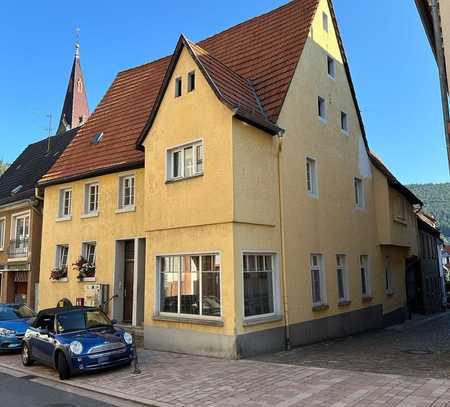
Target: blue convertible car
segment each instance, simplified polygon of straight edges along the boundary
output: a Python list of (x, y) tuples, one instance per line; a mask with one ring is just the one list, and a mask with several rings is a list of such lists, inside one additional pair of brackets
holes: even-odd
[(5, 351), (20, 350), (22, 346), (22, 340), (26, 331), (29, 327), (30, 322), (32, 322), (32, 318), (35, 316), (32, 310), (25, 305), (9, 304), (0, 304), (0, 352)]
[(127, 332), (114, 326), (113, 322), (98, 308), (84, 307), (71, 307), (69, 308), (57, 308), (40, 311), (32, 325), (26, 332), (23, 340), (22, 361), (25, 366), (29, 366), (35, 361), (51, 366), (57, 369), (62, 380), (67, 379), (73, 374), (101, 369), (109, 367), (130, 364), (134, 357), (133, 337)]

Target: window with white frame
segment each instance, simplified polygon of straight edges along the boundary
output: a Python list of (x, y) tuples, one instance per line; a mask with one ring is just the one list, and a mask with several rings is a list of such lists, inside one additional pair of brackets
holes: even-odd
[(67, 245), (57, 245), (56, 256), (55, 267), (61, 270), (67, 269), (69, 246)]
[(317, 175), (316, 160), (308, 157), (306, 159), (306, 172), (307, 190), (311, 195), (316, 196), (318, 195), (318, 184)]
[(331, 56), (327, 55), (327, 71), (330, 78), (334, 79), (336, 78), (335, 61)]
[(28, 213), (19, 215), (13, 217), (13, 224), (14, 240), (10, 246), (10, 251), (15, 257), (19, 257), (26, 256), (28, 252), (28, 243), (30, 228), (30, 217)]
[(348, 131), (348, 116), (346, 112), (341, 111), (341, 130), (345, 133), (349, 132)]
[(319, 96), (318, 99), (318, 106), (317, 104), (318, 111), (318, 115), (321, 120), (326, 121), (327, 117), (326, 108), (326, 104), (325, 99)]
[(355, 200), (355, 204), (357, 208), (364, 208), (364, 192), (363, 183), (362, 179), (358, 178), (354, 178), (354, 186)]
[(98, 212), (99, 204), (99, 184), (97, 183), (92, 183), (90, 184), (86, 184), (85, 189), (85, 214), (95, 214)]
[(391, 261), (389, 256), (386, 256), (384, 260), (385, 278), (385, 292), (389, 294), (393, 292), (392, 270), (391, 267)]
[(71, 216), (72, 212), (72, 189), (68, 188), (66, 189), (62, 189), (60, 190), (59, 201), (59, 218), (68, 218)]
[(329, 25), (328, 16), (326, 12), (323, 12), (322, 14), (322, 18), (323, 30), (326, 32), (330, 31), (329, 30)]
[(201, 317), (216, 318), (221, 317), (221, 290), (220, 286), (221, 274), (221, 258), (219, 254), (188, 254), (184, 255), (162, 256), (157, 258), (158, 262), (159, 300), (159, 313), (164, 314), (197, 316)]
[(265, 253), (243, 253), (243, 260), (244, 297), (244, 318), (248, 318), (266, 316), (272, 315), (276, 313), (275, 254)]
[(82, 255), (86, 262), (91, 265), (95, 265), (96, 261), (96, 242), (84, 242), (82, 246)]
[(4, 249), (5, 241), (5, 236), (6, 222), (6, 218), (0, 218), (0, 250), (2, 250)]
[(119, 177), (119, 209), (130, 209), (134, 208), (135, 204), (135, 175), (126, 175), (128, 176)]
[(168, 180), (173, 180), (187, 178), (203, 174), (203, 144), (201, 140), (190, 144), (168, 150), (167, 153), (167, 176)]
[(362, 296), (370, 296), (371, 294), (371, 289), (369, 272), (368, 257), (367, 255), (361, 255), (360, 258), (360, 264), (361, 284), (361, 288)]
[(337, 278), (338, 298), (340, 302), (347, 301), (349, 300), (348, 277), (348, 274), (346, 260), (346, 256), (339, 253), (336, 257), (336, 266)]
[(321, 305), (326, 304), (326, 298), (325, 279), (321, 254), (310, 254), (310, 266), (312, 289), (312, 300), (313, 306)]

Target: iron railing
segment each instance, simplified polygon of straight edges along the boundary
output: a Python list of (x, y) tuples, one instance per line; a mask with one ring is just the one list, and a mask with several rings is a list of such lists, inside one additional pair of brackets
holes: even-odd
[(20, 239), (11, 240), (9, 246), (9, 258), (21, 258), (26, 257), (28, 256), (29, 244), (28, 246), (29, 240), (28, 238), (22, 238)]

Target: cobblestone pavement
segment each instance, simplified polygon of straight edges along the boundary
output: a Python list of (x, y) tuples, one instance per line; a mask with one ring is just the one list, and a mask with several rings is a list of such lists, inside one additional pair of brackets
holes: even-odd
[[(117, 369), (102, 373), (79, 376), (68, 381), (73, 386), (155, 406), (224, 406), (260, 407), (323, 406), (341, 407), (356, 406), (397, 406), (401, 407), (428, 406), (438, 407), (450, 406), (450, 380), (428, 379), (410, 376), (391, 375), (293, 365), (247, 360), (234, 361), (142, 350), (140, 353), (142, 374), (133, 375), (130, 368)], [(48, 368), (37, 365), (26, 369), (21, 366), (20, 355), (0, 355), (0, 366), (16, 369), (22, 369), (28, 375), (34, 375), (57, 380), (56, 372)], [(82, 396), (84, 390), (78, 390)]]
[(416, 326), (396, 327), (366, 333), (341, 339), (298, 348), (291, 351), (259, 356), (257, 360), (268, 362), (348, 370), (355, 371), (405, 375), (426, 378), (450, 379), (450, 311), (418, 322)]

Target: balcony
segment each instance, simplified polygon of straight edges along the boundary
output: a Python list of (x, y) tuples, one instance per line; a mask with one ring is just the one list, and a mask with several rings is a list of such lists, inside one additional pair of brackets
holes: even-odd
[(13, 259), (24, 258), (28, 257), (29, 248), (28, 244), (30, 239), (26, 238), (22, 238), (22, 239), (11, 240), (9, 246), (9, 259)]

